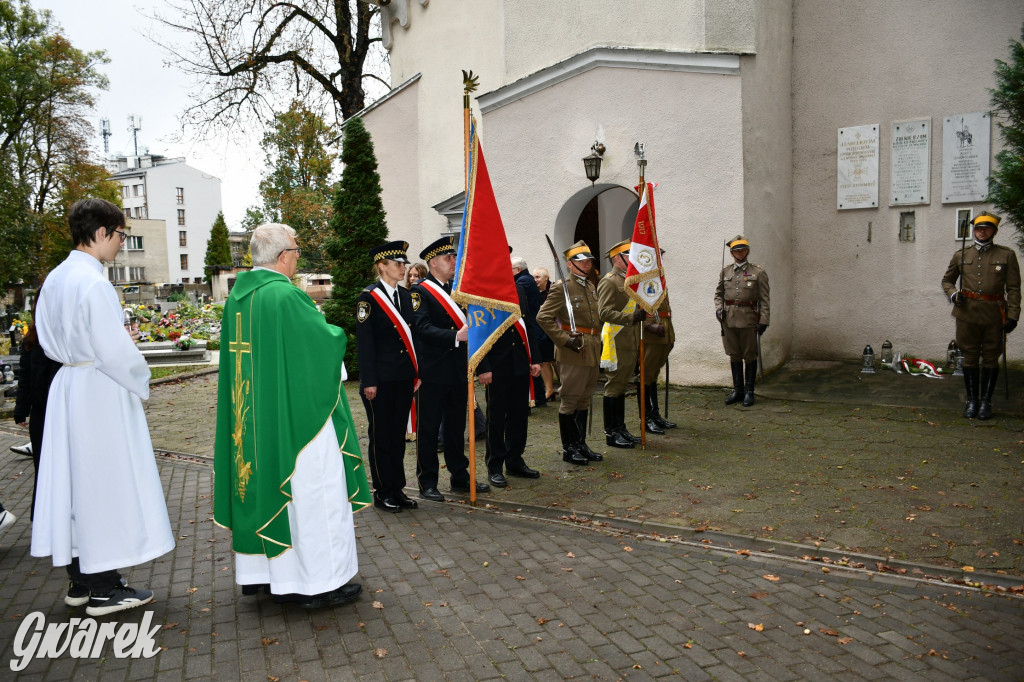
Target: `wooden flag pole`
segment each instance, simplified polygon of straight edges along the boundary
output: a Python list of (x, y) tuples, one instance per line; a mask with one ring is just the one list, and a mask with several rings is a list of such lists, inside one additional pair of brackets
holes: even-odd
[[(470, 71), (463, 71), (464, 94), (463, 98), (464, 120), (464, 176), (465, 180), (464, 201), (464, 214), (468, 207), (469, 173), (471, 149), (471, 116), (470, 93), (475, 90), (478, 84), (478, 78)], [(472, 369), (467, 369), (467, 376), (468, 387), (467, 394), (468, 427), (469, 441), (469, 483), (470, 505), (476, 507), (477, 500), (475, 468), (476, 447), (475, 442), (475, 389)], [(468, 341), (466, 347), (468, 353)]]
[[(646, 389), (645, 366), (645, 343), (643, 331), (644, 331), (645, 322), (641, 322), (640, 330), (639, 347), (640, 384), (639, 389), (640, 401), (639, 399), (640, 417), (641, 441), (641, 449), (646, 450), (646, 436), (647, 432), (646, 425)], [(644, 174), (646, 160), (641, 157), (638, 161), (639, 173), (640, 198), (642, 202), (646, 188)]]

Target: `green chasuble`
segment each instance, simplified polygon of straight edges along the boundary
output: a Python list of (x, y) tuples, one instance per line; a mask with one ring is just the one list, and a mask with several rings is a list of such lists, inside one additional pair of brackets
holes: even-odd
[(240, 273), (225, 306), (222, 322), (214, 469), (214, 522), (233, 530), (233, 551), (274, 557), (292, 547), (287, 505), (291, 499), (290, 478), (303, 451), (332, 419), (340, 447), (337, 466), (344, 466), (350, 503), (356, 511), (373, 503), (341, 374), (347, 339), (344, 330), (328, 324), (308, 295), (293, 285), (284, 275), (267, 269)]

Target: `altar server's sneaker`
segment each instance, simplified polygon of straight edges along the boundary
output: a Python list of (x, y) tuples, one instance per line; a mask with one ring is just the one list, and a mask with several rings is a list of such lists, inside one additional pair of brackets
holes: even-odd
[(132, 588), (125, 585), (121, 585), (102, 595), (92, 594), (85, 612), (90, 616), (99, 616), (123, 610), (134, 608), (150, 602), (153, 598), (153, 592), (149, 590)]

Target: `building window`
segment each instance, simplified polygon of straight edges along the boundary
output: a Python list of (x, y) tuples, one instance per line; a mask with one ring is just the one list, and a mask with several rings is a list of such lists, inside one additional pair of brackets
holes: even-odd
[(185, 219), (185, 209), (177, 209), (177, 220), (179, 226), (183, 226), (186, 224)]
[(187, 231), (179, 231), (179, 247), (187, 247)]
[(109, 281), (114, 282), (125, 281), (125, 268), (122, 266), (112, 266), (108, 268), (108, 275)]
[(137, 197), (142, 196), (142, 190), (143, 186), (139, 184), (133, 186), (133, 196)]
[(125, 249), (130, 251), (135, 250), (143, 250), (143, 236), (135, 236), (129, 235), (126, 240)]
[(188, 254), (180, 254), (180, 270), (188, 270), (189, 266), (188, 263)]
[(190, 278), (186, 277), (183, 277), (182, 279), (182, 283), (185, 284), (191, 283), (190, 282)]
[(145, 267), (129, 267), (129, 277), (131, 281), (136, 281), (136, 282), (145, 280)]
[(123, 198), (128, 198), (130, 195), (130, 187), (127, 185), (123, 185), (122, 188), (122, 192)]
[(131, 218), (131, 208), (124, 208), (124, 212), (126, 217), (129, 218)]
[(177, 204), (184, 204), (184, 187), (177, 187), (176, 192)]
[(138, 220), (143, 218), (143, 208), (141, 207), (135, 207), (135, 216)]

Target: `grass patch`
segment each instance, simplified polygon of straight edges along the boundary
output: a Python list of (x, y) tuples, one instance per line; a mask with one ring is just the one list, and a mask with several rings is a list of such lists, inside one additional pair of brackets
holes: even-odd
[(208, 365), (178, 365), (174, 366), (151, 366), (151, 380), (164, 378), (195, 371), (208, 367)]

